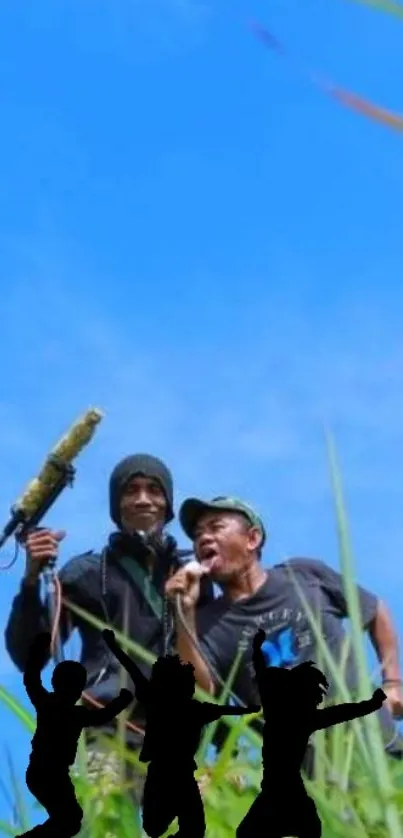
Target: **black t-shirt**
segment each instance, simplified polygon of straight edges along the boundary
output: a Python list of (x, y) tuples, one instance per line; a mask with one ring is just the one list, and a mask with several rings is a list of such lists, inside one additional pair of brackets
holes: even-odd
[[(268, 666), (293, 666), (307, 660), (319, 661), (316, 641), (289, 569), (295, 574), (296, 580), (316, 618), (321, 621), (322, 634), (333, 657), (340, 661), (345, 633), (342, 621), (348, 617), (347, 604), (341, 575), (319, 560), (305, 559), (293, 559), (269, 569), (268, 578), (252, 597), (233, 603), (222, 596), (200, 610), (197, 619), (198, 634), (202, 650), (213, 669), (225, 683), (240, 648), (244, 651), (232, 689), (245, 705), (258, 703), (259, 699), (252, 660), (252, 639), (258, 629), (263, 628), (266, 633), (266, 640), (262, 648)], [(359, 586), (358, 590), (363, 628), (367, 628), (375, 616), (378, 598)], [(346, 663), (345, 676), (349, 689), (353, 690), (357, 683), (354, 662), (351, 658)], [(330, 685), (328, 696), (335, 692), (324, 663), (322, 668), (329, 677)]]
[(59, 701), (56, 695), (42, 689), (40, 699), (36, 701), (37, 724), (35, 733), (31, 741), (32, 748), (31, 755), (31, 761), (47, 762), (50, 770), (55, 770), (59, 767), (63, 770), (74, 763), (76, 756), (79, 738), (86, 720), (87, 712), (85, 708), (78, 706), (67, 707)]
[(159, 762), (163, 764), (167, 762), (175, 770), (190, 768), (196, 771), (195, 755), (198, 749), (204, 727), (209, 724), (220, 719), (222, 711), (221, 707), (207, 702), (201, 702), (194, 699), (169, 703), (161, 703), (161, 695), (154, 701), (151, 694), (150, 699), (146, 705), (146, 734), (140, 758), (145, 762)]

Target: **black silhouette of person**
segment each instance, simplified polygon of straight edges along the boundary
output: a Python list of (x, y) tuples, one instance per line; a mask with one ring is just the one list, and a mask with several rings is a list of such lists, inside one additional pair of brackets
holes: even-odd
[(265, 631), (259, 630), (253, 640), (253, 662), (265, 721), (262, 747), (263, 775), (260, 793), (236, 831), (237, 838), (257, 838), (270, 833), (271, 838), (283, 838), (290, 835), (299, 838), (320, 838), (322, 827), (314, 802), (307, 794), (301, 775), (301, 767), (310, 736), (316, 731), (323, 729), (367, 715), (379, 709), (386, 698), (385, 693), (380, 689), (375, 690), (370, 700), (353, 703), (346, 703), (322, 709), (317, 709), (328, 688), (328, 682), (323, 673), (310, 660), (291, 669), (266, 666), (261, 647), (265, 639)]
[(31, 646), (24, 674), (24, 683), (28, 696), (36, 711), (37, 719), (36, 731), (32, 740), (32, 748), (26, 776), (26, 784), (29, 790), (50, 816), (45, 823), (24, 834), (24, 836), (39, 835), (48, 838), (71, 838), (80, 831), (83, 813), (75, 795), (75, 791), (69, 772), (70, 767), (75, 761), (79, 738), (83, 728), (102, 725), (110, 721), (132, 701), (134, 695), (128, 690), (121, 690), (120, 694), (103, 708), (92, 710), (76, 705), (85, 687), (87, 676), (85, 667), (78, 662), (66, 661), (57, 664), (52, 674), (53, 693), (46, 690), (41, 681), (41, 671), (49, 655), (51, 637), (47, 632), (38, 635)]
[(197, 768), (195, 758), (204, 726), (226, 715), (242, 715), (260, 711), (258, 707), (249, 708), (218, 705), (194, 700), (195, 682), (194, 667), (190, 664), (184, 664), (177, 655), (168, 655), (157, 659), (152, 668), (150, 680), (145, 677), (131, 658), (123, 652), (117, 643), (113, 631), (105, 630), (103, 635), (107, 644), (129, 673), (135, 685), (136, 697), (144, 706), (146, 726), (143, 746), (139, 759), (149, 763), (144, 790), (143, 807), (143, 829), (150, 838), (158, 838), (165, 833), (176, 817), (178, 818), (180, 838), (203, 838), (206, 829), (202, 799), (194, 773)]

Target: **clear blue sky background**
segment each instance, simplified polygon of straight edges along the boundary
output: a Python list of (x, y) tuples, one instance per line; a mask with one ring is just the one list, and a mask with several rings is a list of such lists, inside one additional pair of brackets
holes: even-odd
[[(402, 632), (403, 532), (401, 524), (403, 456), (403, 360), (401, 264), (403, 186), (402, 137), (335, 105), (254, 39), (247, 27), (248, 17), (257, 18), (312, 66), (378, 103), (403, 111), (403, 25), (396, 19), (342, 0), (220, 1), (212, 5), (182, 0), (39, 0), (35, 3), (5, 2), (0, 7), (0, 80), (2, 120), (0, 139), (0, 263), (2, 344), (0, 422), (0, 507), (5, 521), (9, 507), (58, 437), (90, 403), (103, 407), (107, 415), (94, 441), (80, 460), (76, 488), (61, 499), (48, 521), (68, 530), (61, 561), (78, 551), (99, 547), (108, 531), (107, 479), (118, 458), (142, 449), (166, 458), (175, 473), (177, 503), (189, 493), (238, 493), (258, 505), (271, 532), (266, 559), (270, 563), (292, 555), (321, 557), (337, 568), (337, 547), (322, 428), (329, 421), (337, 436), (352, 527), (359, 580), (388, 601)], [(30, 740), (6, 710), (0, 709), (1, 744), (12, 748), (18, 774), (23, 779)], [(3, 626), (23, 569), (23, 560), (1, 578), (0, 611)], [(25, 703), (20, 677), (0, 646), (0, 681)], [(0, 817), (7, 817), (7, 803), (0, 799)]]

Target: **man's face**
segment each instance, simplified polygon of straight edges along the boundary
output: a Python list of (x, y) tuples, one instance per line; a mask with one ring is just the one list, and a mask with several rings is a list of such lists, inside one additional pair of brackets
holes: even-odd
[(120, 511), (122, 527), (125, 531), (130, 533), (136, 530), (147, 532), (162, 529), (165, 522), (167, 507), (166, 499), (159, 482), (153, 479), (138, 475), (131, 479), (126, 486), (120, 502)]
[(212, 580), (218, 583), (225, 583), (248, 572), (249, 568), (256, 559), (256, 551), (261, 541), (261, 534), (257, 528), (251, 526), (242, 514), (229, 512), (213, 511), (207, 513), (201, 517), (195, 529), (194, 546), (197, 557), (202, 564), (209, 568)]

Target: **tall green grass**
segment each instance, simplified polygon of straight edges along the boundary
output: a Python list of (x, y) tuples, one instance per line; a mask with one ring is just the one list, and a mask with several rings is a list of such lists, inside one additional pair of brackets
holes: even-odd
[[(315, 737), (316, 751), (315, 780), (305, 782), (309, 792), (316, 801), (326, 838), (387, 838), (403, 838), (402, 814), (403, 810), (403, 766), (386, 757), (377, 718), (370, 716), (351, 724), (338, 726)], [(261, 738), (250, 726), (250, 717), (224, 719), (230, 731), (225, 745), (215, 762), (207, 759), (214, 732), (213, 725), (205, 733), (198, 754), (199, 776), (203, 789), (208, 838), (230, 838), (258, 793), (261, 777), (260, 754)], [(371, 695), (373, 687), (366, 660), (355, 578), (355, 569), (340, 476), (333, 439), (328, 435), (327, 444), (340, 554), (340, 563), (351, 620), (341, 661), (334, 660), (323, 638), (319, 616), (312, 612), (294, 576), (293, 580), (304, 607), (317, 643), (317, 664), (325, 667), (336, 687), (339, 701), (352, 701), (345, 680), (345, 663), (350, 649), (355, 658), (358, 675), (358, 698), (365, 698)], [(101, 811), (95, 807), (101, 792), (87, 778), (85, 743), (81, 740), (78, 763), (77, 792), (85, 813), (81, 835), (90, 838), (131, 838), (141, 834), (138, 818), (122, 781), (104, 798)], [(9, 822), (0, 822), (0, 832), (11, 837), (29, 827), (28, 797), (22, 778), (17, 778), (11, 759), (8, 758), (8, 794), (11, 808)], [(35, 718), (12, 696), (0, 686), (0, 700), (31, 736), (35, 726)], [(129, 638), (116, 632), (125, 649), (147, 663), (153, 663), (154, 657)], [(137, 759), (125, 749), (124, 726), (121, 722), (113, 746), (121, 756), (129, 761)], [(71, 603), (72, 610), (96, 628), (103, 629), (105, 624)], [(226, 700), (241, 659), (238, 654), (223, 694), (216, 700), (220, 703)], [(197, 697), (212, 700), (198, 689)], [(233, 757), (234, 747), (238, 744), (238, 758)]]

